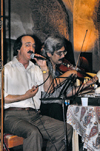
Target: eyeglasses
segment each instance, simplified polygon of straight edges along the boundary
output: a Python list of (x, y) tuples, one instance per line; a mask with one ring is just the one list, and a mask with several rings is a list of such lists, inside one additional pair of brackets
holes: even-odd
[(62, 51), (60, 51), (55, 53), (61, 57), (62, 55), (66, 55), (67, 53), (67, 51), (66, 50)]

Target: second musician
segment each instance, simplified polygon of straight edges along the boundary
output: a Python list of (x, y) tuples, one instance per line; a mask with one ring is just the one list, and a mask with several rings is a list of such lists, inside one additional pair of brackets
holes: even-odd
[[(64, 58), (67, 53), (67, 50), (65, 50), (65, 46), (63, 38), (58, 36), (51, 36), (49, 37), (45, 40), (44, 45), (42, 51), (42, 55), (46, 58), (47, 58), (48, 61), (47, 62), (50, 73), (51, 74), (53, 78), (61, 76), (63, 77), (68, 77), (72, 74), (76, 74), (77, 76), (77, 71), (75, 70), (70, 70), (66, 72), (62, 75), (60, 74), (62, 73), (58, 71), (57, 68), (58, 65), (62, 64)], [(43, 115), (47, 115), (51, 117), (56, 119), (64, 121), (63, 120), (63, 114), (62, 105), (58, 103), (53, 103), (49, 104), (41, 104), (41, 112)], [(95, 82), (97, 79), (98, 78), (94, 78), (93, 81), (88, 82), (88, 84), (87, 84), (88, 86), (91, 82)], [(71, 91), (69, 95), (73, 95), (73, 94)]]

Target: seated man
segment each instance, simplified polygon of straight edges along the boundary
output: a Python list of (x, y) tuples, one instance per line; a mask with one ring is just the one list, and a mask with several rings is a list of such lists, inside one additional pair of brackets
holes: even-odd
[[(72, 74), (76, 72), (74, 70), (72, 71), (73, 70), (67, 71), (66, 69), (66, 72), (64, 74), (60, 72), (59, 68), (58, 68), (63, 62), (64, 57), (65, 59), (65, 55), (67, 55), (67, 44), (66, 46), (66, 50), (65, 47), (64, 39), (63, 38), (57, 35), (55, 36), (50, 36), (45, 40), (41, 53), (43, 56), (47, 58), (47, 61), (48, 67), (50, 71), (51, 76), (54, 78), (59, 77), (59, 76), (62, 77), (68, 77)], [(63, 121), (63, 113), (62, 104), (60, 103), (53, 103), (43, 104), (42, 102), (41, 107), (41, 112), (43, 115), (47, 115), (53, 118)], [(75, 94), (75, 90), (77, 94), (78, 88), (73, 89), (73, 91), (71, 91), (71, 90), (73, 87), (74, 86), (70, 87), (70, 92), (68, 89), (67, 94), (67, 96), (71, 96)], [(96, 77), (92, 80), (94, 81), (90, 80), (91, 81), (85, 84), (87, 85), (82, 86), (80, 89), (80, 91), (84, 88), (88, 86), (94, 82), (96, 81)], [(66, 114), (66, 110), (65, 111), (65, 116)], [(77, 70), (76, 73), (77, 75)], [(64, 108), (66, 109), (66, 107)], [(64, 81), (64, 78), (63, 79)]]
[[(13, 60), (7, 63), (4, 67), (4, 101), (5, 99), (4, 108), (4, 129), (5, 133), (10, 133), (24, 138), (23, 147), (23, 151), (42, 151), (43, 141), (43, 139), (47, 139), (48, 141), (46, 150), (51, 151), (63, 151), (65, 150), (65, 146), (64, 137), (65, 139), (64, 130), (64, 126), (63, 122), (54, 119), (49, 117), (40, 115), (40, 107), (41, 101), (40, 103), (41, 93), (43, 91), (47, 91), (48, 88), (52, 80), (52, 78), (50, 75), (48, 79), (47, 78), (49, 74), (47, 65), (45, 60), (39, 60), (35, 59), (38, 65), (38, 66), (34, 64), (30, 61), (32, 52), (33, 53), (35, 53), (35, 42), (32, 36), (28, 35), (23, 35), (19, 37), (18, 37), (14, 45), (14, 56)], [(68, 123), (67, 126), (67, 134), (68, 142), (70, 142), (72, 135), (72, 128)], [(72, 73), (76, 74), (76, 71)]]

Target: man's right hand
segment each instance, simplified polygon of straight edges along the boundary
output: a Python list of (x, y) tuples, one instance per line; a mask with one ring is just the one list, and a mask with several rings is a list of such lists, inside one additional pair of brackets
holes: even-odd
[(35, 96), (38, 90), (38, 87), (33, 86), (31, 90), (30, 88), (25, 94), (25, 98), (27, 99)]
[(32, 88), (28, 90), (25, 94), (21, 95), (9, 95), (4, 98), (5, 99), (5, 103), (11, 103), (21, 101), (27, 99), (28, 99), (35, 96), (38, 90), (38, 87), (36, 86), (37, 87), (33, 86)]

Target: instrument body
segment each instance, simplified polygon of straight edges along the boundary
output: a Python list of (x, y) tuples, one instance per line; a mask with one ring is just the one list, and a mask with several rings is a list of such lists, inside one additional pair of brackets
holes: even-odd
[[(59, 65), (57, 69), (63, 74), (65, 72), (71, 70), (76, 70), (77, 72), (78, 79), (79, 78), (83, 78), (87, 75), (85, 75), (85, 70), (79, 67), (76, 67), (71, 64), (68, 60), (64, 59), (63, 63), (60, 65)], [(82, 74), (81, 72), (82, 70)], [(83, 73), (84, 73), (84, 74), (83, 75)]]

